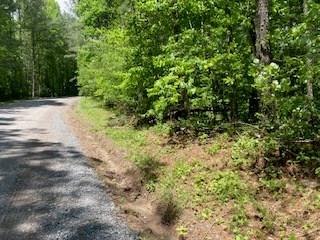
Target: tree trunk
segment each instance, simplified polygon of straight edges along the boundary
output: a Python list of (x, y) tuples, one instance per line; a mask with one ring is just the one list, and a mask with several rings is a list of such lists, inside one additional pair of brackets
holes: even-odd
[(264, 64), (269, 64), (271, 61), (271, 55), (268, 37), (269, 31), (269, 0), (257, 0), (257, 6), (256, 27), (256, 41), (255, 45), (256, 49), (256, 57)]
[[(307, 97), (311, 100), (313, 100), (313, 89), (312, 74), (308, 74), (310, 73), (310, 70), (308, 70), (307, 73)], [(304, 0), (303, 3), (303, 12), (305, 17), (309, 16), (308, 15), (309, 9), (308, 4), (308, 0)], [(308, 55), (307, 58), (307, 66), (308, 68), (311, 67), (312, 63), (312, 61)]]
[(31, 35), (32, 52), (32, 98), (36, 97), (35, 96), (35, 81), (36, 83), (35, 74), (35, 63), (36, 65), (35, 60), (35, 41), (34, 30), (32, 30)]
[[(266, 65), (271, 62), (271, 54), (268, 37), (269, 31), (269, 0), (257, 0), (257, 4), (256, 17), (254, 24), (255, 24), (255, 36), (252, 37), (253, 40), (255, 40), (255, 47), (254, 52), (257, 59), (259, 59), (262, 64)], [(255, 121), (256, 119), (255, 115), (260, 109), (260, 95), (257, 89), (253, 87), (249, 100), (249, 121)]]
[(32, 98), (36, 97), (35, 96), (35, 72), (34, 65), (32, 62)]

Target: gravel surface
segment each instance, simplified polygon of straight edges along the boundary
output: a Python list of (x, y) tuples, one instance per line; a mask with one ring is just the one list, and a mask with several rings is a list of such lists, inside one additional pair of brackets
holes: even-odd
[(77, 140), (69, 130), (63, 119), (63, 115), (78, 98), (65, 98), (61, 99), (44, 99), (18, 102), (0, 106), (0, 240), (58, 240), (62, 239), (75, 240), (131, 240), (138, 238), (117, 215), (117, 210), (102, 184), (99, 180), (82, 153)]

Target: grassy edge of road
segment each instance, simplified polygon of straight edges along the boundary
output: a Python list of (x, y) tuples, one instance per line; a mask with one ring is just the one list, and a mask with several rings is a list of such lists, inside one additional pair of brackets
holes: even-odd
[[(244, 134), (236, 138), (227, 134), (219, 134), (214, 137), (202, 136), (198, 138), (181, 142), (169, 136), (170, 126), (163, 124), (147, 128), (134, 128), (135, 119), (120, 114), (113, 110), (104, 108), (102, 104), (92, 99), (83, 98), (76, 109), (78, 117), (90, 123), (93, 132), (102, 134), (113, 142), (116, 147), (126, 152), (126, 159), (135, 165), (139, 170), (144, 191), (139, 198), (156, 199), (157, 205), (156, 209), (161, 219), (161, 225), (170, 226), (171, 231), (166, 237), (170, 239), (235, 239), (239, 240), (252, 239), (286, 239), (290, 240), (299, 239), (317, 239), (320, 233), (317, 222), (320, 217), (320, 199), (319, 184), (312, 179), (293, 177), (283, 173), (281, 169), (272, 168), (265, 170), (271, 173), (259, 176), (249, 169), (237, 167), (238, 162), (242, 163), (254, 158), (259, 150), (259, 144), (248, 135)], [(145, 236), (140, 239), (152, 239)]]
[(0, 102), (0, 106), (6, 105), (7, 104), (16, 102), (16, 100), (9, 100), (5, 101), (1, 100)]

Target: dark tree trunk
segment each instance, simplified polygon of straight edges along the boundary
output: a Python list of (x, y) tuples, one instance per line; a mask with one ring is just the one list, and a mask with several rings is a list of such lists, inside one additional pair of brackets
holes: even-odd
[(259, 94), (256, 88), (252, 88), (252, 89), (249, 100), (249, 122), (255, 122), (257, 120), (256, 117), (256, 113), (259, 112), (260, 108), (260, 99)]

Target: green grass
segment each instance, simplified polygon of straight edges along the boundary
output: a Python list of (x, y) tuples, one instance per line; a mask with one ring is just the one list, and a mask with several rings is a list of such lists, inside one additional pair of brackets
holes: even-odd
[(248, 217), (243, 204), (241, 203), (239, 204), (235, 204), (232, 213), (233, 211), (232, 219), (230, 225), (230, 230), (237, 236), (242, 236), (242, 228), (248, 225)]
[(138, 130), (133, 128), (130, 124), (123, 120), (123, 116), (117, 114), (111, 110), (106, 109), (102, 104), (92, 99), (88, 98), (82, 98), (77, 110), (81, 117), (85, 118), (91, 125), (95, 131), (104, 133), (110, 138), (119, 146), (124, 148), (132, 154), (138, 151), (144, 146), (146, 145), (147, 138), (146, 137), (146, 130)]
[(263, 225), (263, 229), (267, 232), (271, 234), (274, 232), (275, 228), (275, 222), (276, 218), (268, 209), (264, 207), (260, 204), (256, 203), (256, 208), (259, 216)]
[(236, 171), (227, 170), (225, 171), (213, 171), (209, 169), (204, 168), (198, 172), (194, 176), (194, 180), (193, 184), (194, 190), (194, 201), (200, 204), (203, 202), (208, 202), (212, 200), (212, 198), (216, 199), (221, 202), (225, 203), (231, 200), (239, 201), (244, 201), (248, 199), (250, 194), (249, 193), (248, 187), (244, 181), (241, 178)]
[(159, 195), (166, 195), (168, 191), (169, 192), (173, 192), (176, 199), (179, 203), (181, 205), (185, 207), (190, 200), (191, 196), (187, 189), (185, 185), (193, 169), (193, 168), (190, 164), (185, 162), (186, 161), (179, 160), (181, 161), (178, 161), (171, 167), (166, 168), (164, 172), (163, 170), (159, 180), (160, 181), (156, 184), (156, 188), (157, 190)]
[(277, 195), (281, 194), (285, 191), (286, 185), (285, 181), (284, 181), (280, 179), (261, 179), (260, 181), (263, 187), (267, 189), (267, 190), (273, 194)]

